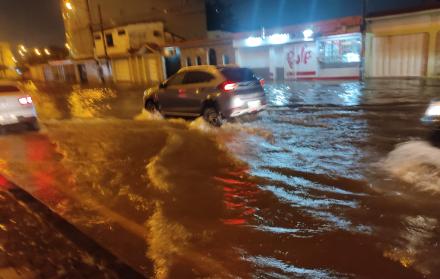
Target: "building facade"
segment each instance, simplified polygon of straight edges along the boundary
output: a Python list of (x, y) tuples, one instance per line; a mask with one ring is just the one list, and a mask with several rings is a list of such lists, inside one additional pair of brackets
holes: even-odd
[(0, 42), (0, 79), (12, 79), (17, 77), (18, 76), (15, 70), (16, 62), (15, 64), (15, 59), (12, 52), (9, 44), (5, 42)]
[(156, 0), (152, 1), (134, 0), (60, 0), (66, 32), (66, 38), (68, 46), (74, 59), (86, 59), (94, 57), (94, 40), (95, 32), (106, 30), (120, 26), (129, 26), (134, 23), (145, 22), (162, 22), (164, 27), (162, 33), (166, 32), (173, 35), (170, 39), (177, 37), (188, 40), (206, 37), (207, 28), (206, 23), (205, 5), (204, 0)]
[(361, 17), (350, 17), (341, 19), (318, 22), (302, 25), (289, 26), (277, 29), (263, 30), (257, 32), (234, 34), (235, 59), (238, 65), (252, 69), (259, 75), (268, 79), (279, 80), (312, 79), (358, 79), (360, 75), (360, 67), (362, 47), (362, 36), (360, 32)]
[(440, 77), (440, 39), (439, 35), (440, 29), (440, 9), (430, 9), (426, 10), (384, 15), (378, 15), (367, 19), (368, 26), (366, 39), (365, 70), (366, 77), (413, 77), (422, 78), (426, 77), (431, 78)]

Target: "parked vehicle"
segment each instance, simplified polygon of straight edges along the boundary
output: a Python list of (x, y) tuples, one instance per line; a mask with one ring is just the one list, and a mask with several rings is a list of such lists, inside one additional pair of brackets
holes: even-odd
[(166, 116), (196, 117), (202, 116), (211, 124), (215, 126), (221, 126), (225, 120), (247, 114), (257, 113), (265, 109), (266, 105), (266, 100), (264, 90), (264, 80), (258, 79), (250, 69), (230, 66), (219, 67), (217, 66), (194, 66), (182, 68), (179, 72), (157, 87), (146, 90), (144, 94), (144, 104), (146, 109), (151, 112), (157, 111)]
[(33, 103), (31, 96), (23, 91), (18, 87), (16, 83), (12, 82), (0, 82), (0, 127), (2, 131), (4, 127), (16, 124), (25, 124), (32, 130), (38, 130), (39, 128), (36, 112)]
[(427, 109), (423, 118), (422, 119), (422, 123), (425, 125), (437, 130), (438, 129), (440, 129), (440, 99), (436, 99), (431, 102)]

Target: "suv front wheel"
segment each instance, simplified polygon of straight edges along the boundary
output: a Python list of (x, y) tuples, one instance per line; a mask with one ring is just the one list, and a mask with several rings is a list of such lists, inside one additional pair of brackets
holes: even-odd
[(223, 122), (223, 119), (220, 113), (213, 107), (206, 107), (203, 113), (203, 118), (210, 124), (216, 127), (218, 127), (222, 126)]

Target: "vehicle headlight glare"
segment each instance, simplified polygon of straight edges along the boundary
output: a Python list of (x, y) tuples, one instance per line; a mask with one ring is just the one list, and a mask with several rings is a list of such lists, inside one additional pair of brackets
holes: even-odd
[(436, 105), (431, 105), (428, 109), (425, 114), (428, 116), (440, 116), (440, 104), (434, 104)]
[(232, 103), (233, 107), (235, 107), (235, 108), (243, 106), (246, 103), (239, 97), (234, 97)]

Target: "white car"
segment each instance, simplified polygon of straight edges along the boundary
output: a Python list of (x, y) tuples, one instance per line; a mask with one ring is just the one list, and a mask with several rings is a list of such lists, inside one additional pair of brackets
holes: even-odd
[(29, 94), (23, 91), (18, 87), (16, 83), (12, 82), (5, 82), (0, 81), (0, 128), (2, 131), (4, 127), (16, 124), (25, 124), (32, 130), (38, 130), (39, 128), (36, 111), (31, 97)]

